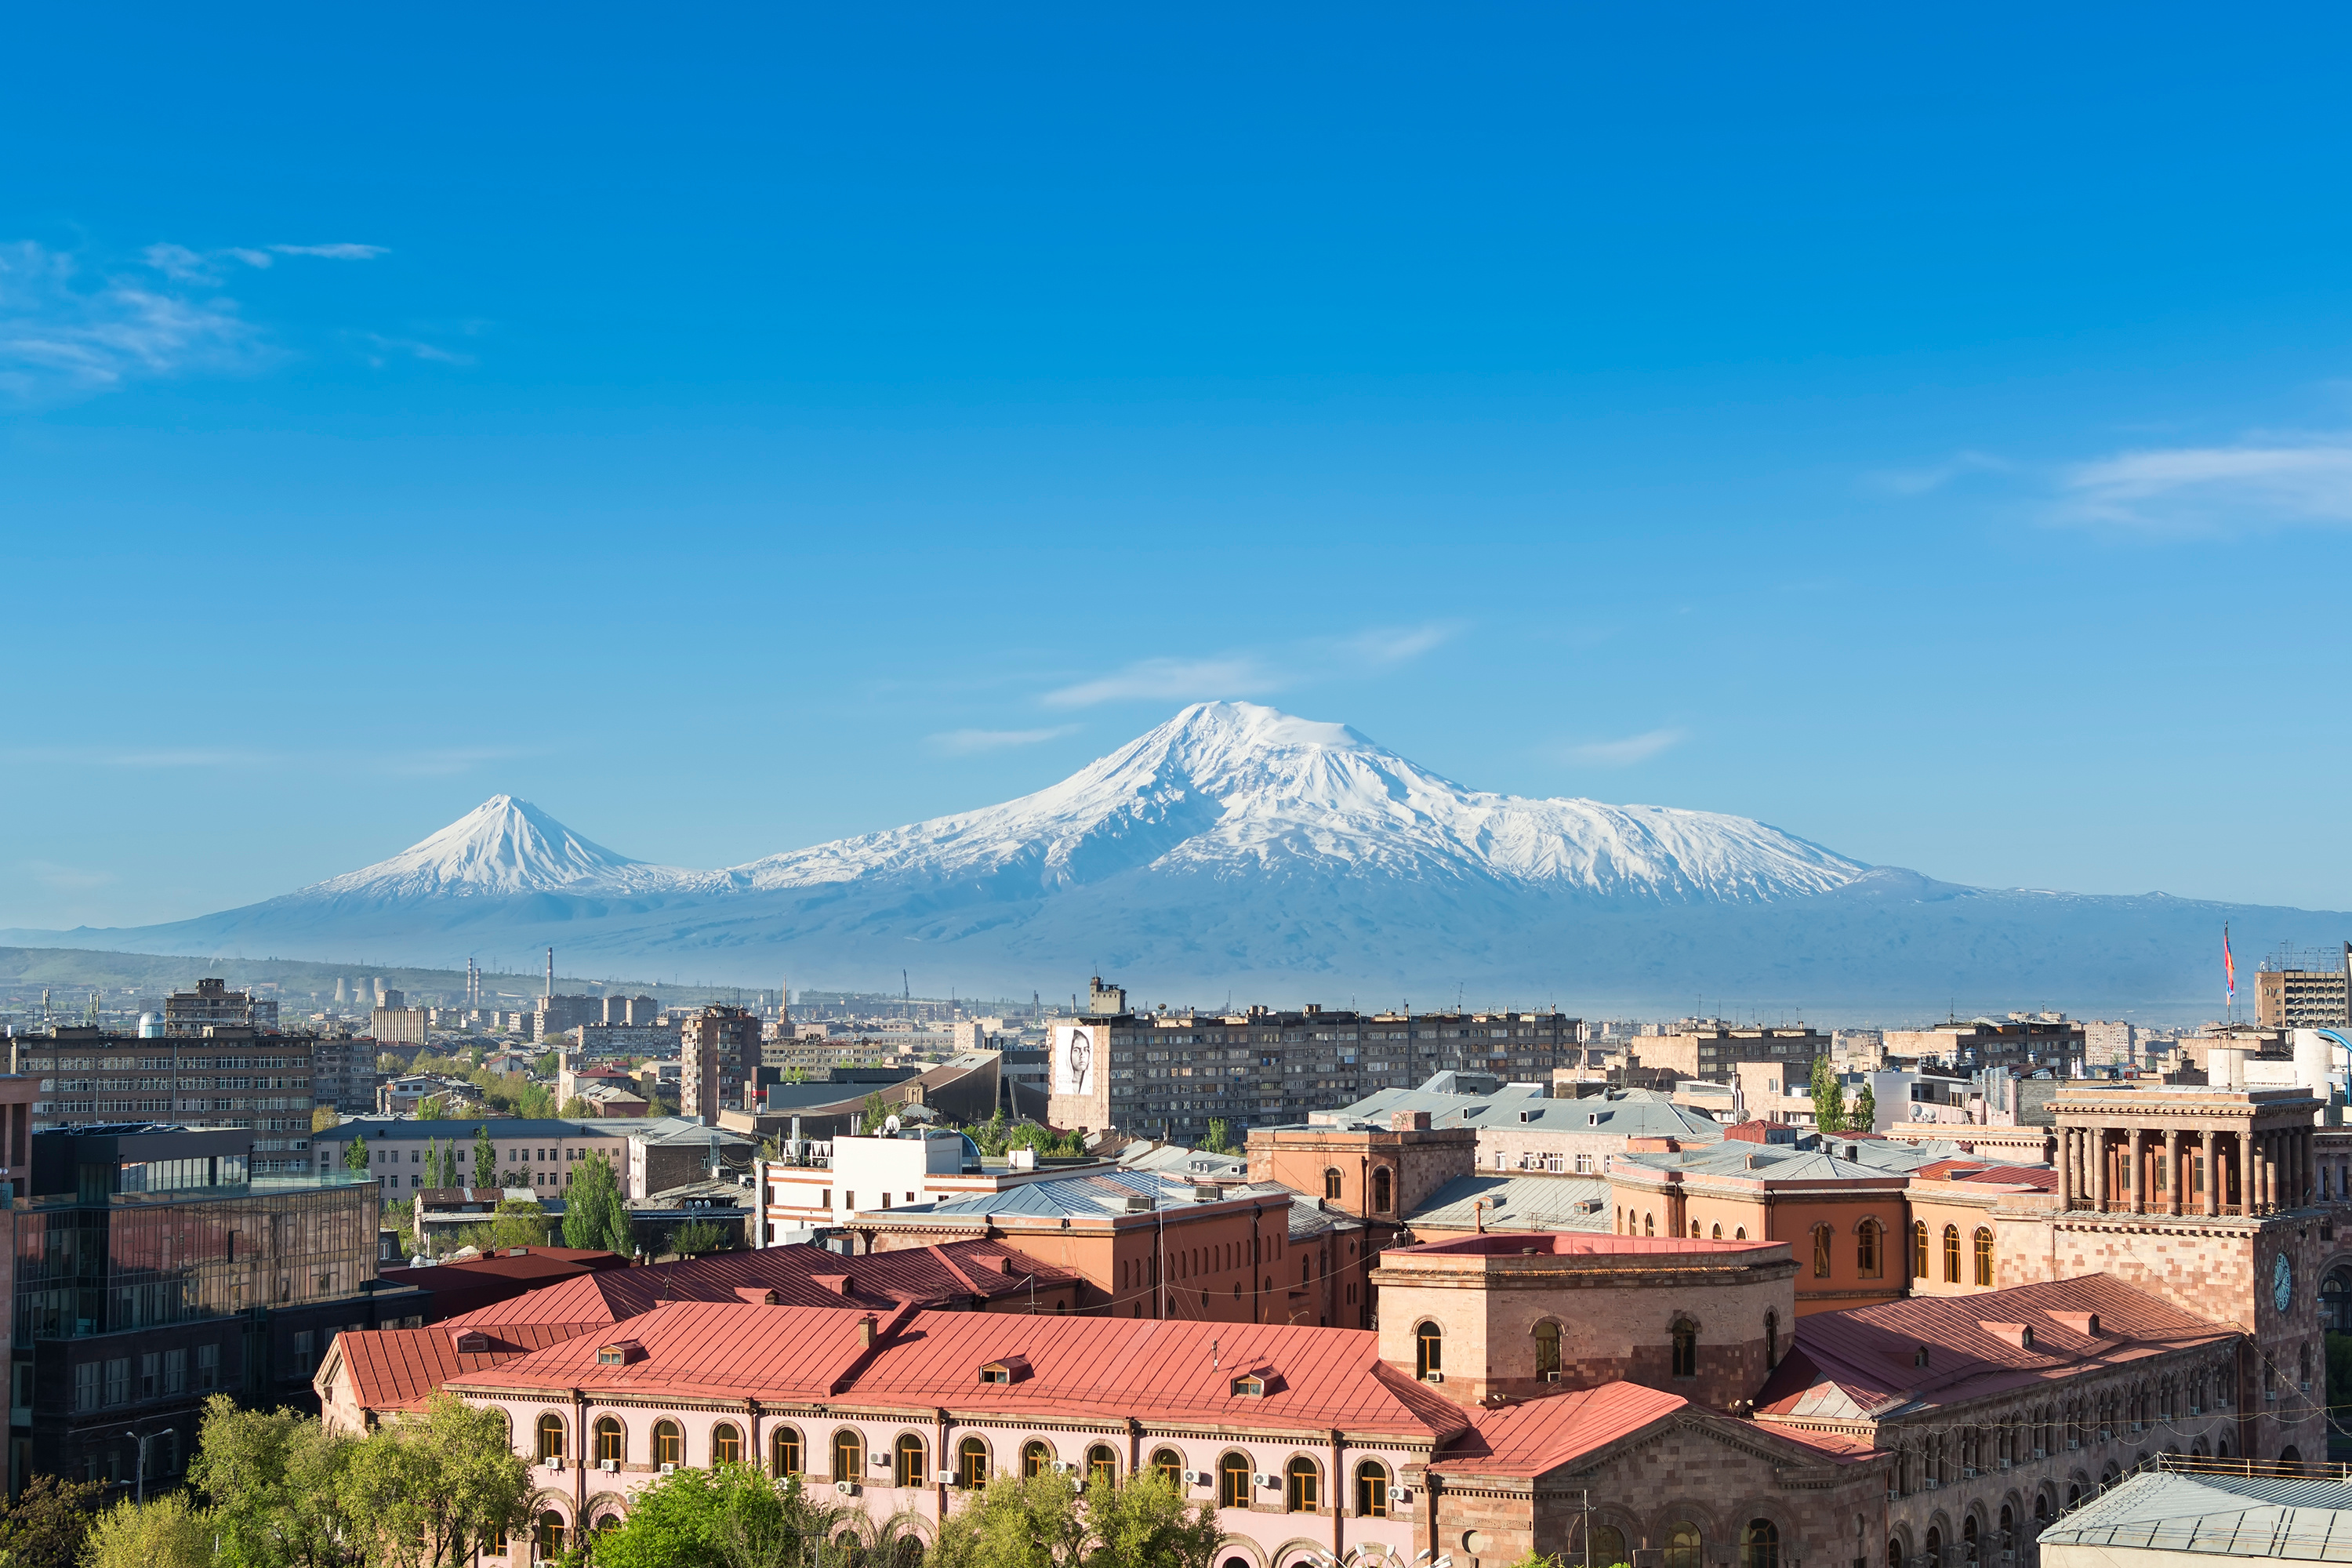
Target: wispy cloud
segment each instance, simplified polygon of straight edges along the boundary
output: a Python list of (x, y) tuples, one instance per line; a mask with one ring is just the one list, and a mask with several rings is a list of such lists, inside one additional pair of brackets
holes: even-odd
[(1451, 640), (1461, 628), (1453, 623), (1429, 623), (1417, 626), (1371, 631), (1342, 640), (1336, 646), (1342, 656), (1358, 663), (1374, 668), (1390, 668), (1413, 660)]
[(2339, 433), (2296, 439), (2214, 447), (2189, 447), (2130, 451), (2074, 467), (2062, 476), (2057, 513), (2059, 521), (2124, 527), (2154, 533), (2224, 534), (2291, 526), (2339, 526), (2352, 522), (2352, 436)]
[(410, 357), (425, 361), (459, 365), (471, 365), (477, 363), (475, 356), (443, 348), (432, 343), (417, 340), (389, 337), (369, 332), (366, 339), (381, 353), (369, 356), (369, 363), (381, 368), (387, 356)]
[(1862, 476), (1861, 484), (1866, 489), (1895, 496), (1915, 496), (1935, 491), (1970, 473), (2008, 471), (2014, 466), (2006, 459), (1978, 451), (1961, 450), (1942, 462), (1917, 468), (1876, 470)]
[(237, 268), (269, 268), (279, 255), (362, 260), (384, 253), (382, 247), (345, 243), (227, 247), (202, 252), (173, 242), (147, 246), (136, 259), (90, 272), (78, 255), (22, 240), (0, 245), (0, 396), (20, 403), (109, 391), (138, 379), (159, 379), (190, 373), (250, 370), (279, 356), (261, 331), (243, 317), (237, 300), (215, 292)]
[(998, 730), (962, 729), (931, 735), (928, 740), (934, 748), (949, 755), (963, 755), (996, 750), (1037, 744), (1076, 732), (1082, 726), (1071, 723), (1053, 727), (1022, 730)]
[(1143, 699), (1184, 700), (1265, 694), (1286, 683), (1283, 677), (1253, 657), (1198, 659), (1154, 658), (1135, 662), (1111, 674), (1050, 691), (1040, 700), (1048, 708), (1076, 709), (1113, 700)]
[(446, 776), (467, 772), (483, 763), (536, 754), (529, 751), (509, 747), (451, 747), (414, 750), (389, 761), (371, 755), (363, 760), (238, 747), (193, 747), (121, 750), (51, 746), (15, 749), (0, 753), (6, 761), (145, 770), (251, 770), (299, 765), (321, 771), (364, 771), (408, 776)]
[(1562, 750), (1566, 760), (1583, 764), (1615, 767), (1633, 765), (1660, 754), (1689, 738), (1688, 731), (1679, 728), (1664, 728), (1622, 739), (1570, 745)]
[(110, 871), (88, 869), (37, 859), (23, 863), (34, 880), (49, 889), (60, 891), (86, 891), (110, 885), (121, 880), (119, 874)]

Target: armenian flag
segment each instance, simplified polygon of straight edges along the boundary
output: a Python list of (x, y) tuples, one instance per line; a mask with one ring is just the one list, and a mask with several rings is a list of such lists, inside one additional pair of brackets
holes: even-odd
[(2230, 942), (2228, 925), (2225, 921), (2223, 952), (2227, 1002), (2234, 1005), (2234, 963)]

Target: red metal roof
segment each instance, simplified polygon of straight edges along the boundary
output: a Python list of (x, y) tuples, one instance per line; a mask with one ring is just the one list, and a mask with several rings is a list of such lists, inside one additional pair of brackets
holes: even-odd
[(566, 1331), (531, 1325), (488, 1331), (488, 1347), (479, 1352), (458, 1352), (459, 1331), (438, 1325), (424, 1329), (348, 1331), (337, 1336), (333, 1348), (341, 1352), (357, 1405), (372, 1412), (404, 1408), (418, 1404), (446, 1381), (495, 1366), (567, 1339)]
[[(1114, 1420), (1136, 1417), (1430, 1438), (1466, 1431), (1471, 1415), (1380, 1363), (1376, 1333), (1324, 1328), (904, 1310), (901, 1324), (880, 1323), (871, 1349), (860, 1343), (861, 1313), (855, 1310), (695, 1302), (661, 1307), (604, 1335), (581, 1337), (457, 1379), (468, 1393), (584, 1387), (613, 1394), (789, 1401), (829, 1400), (927, 1410), (940, 1407)], [(646, 1358), (623, 1366), (597, 1365), (596, 1343), (624, 1335), (645, 1345)], [(1030, 1373), (1010, 1385), (982, 1383), (979, 1369), (1013, 1354), (1025, 1358)], [(1276, 1374), (1264, 1398), (1235, 1397), (1230, 1384), (1244, 1372), (1263, 1367)]]
[[(2232, 1337), (2237, 1332), (2179, 1310), (2105, 1274), (1952, 1297), (1922, 1297), (1799, 1318), (1791, 1348), (1757, 1401), (1759, 1410), (1770, 1414), (1869, 1418), (1910, 1405), (1948, 1404)], [(2012, 1331), (1986, 1325), (2028, 1325), (2033, 1331), (2030, 1349)], [(2084, 1313), (2096, 1313), (2101, 1331), (2095, 1338), (2083, 1331)], [(1927, 1365), (1917, 1364), (1924, 1346)]]
[(1689, 1404), (1680, 1396), (1630, 1383), (1614, 1383), (1590, 1389), (1560, 1394), (1476, 1414), (1473, 1428), (1432, 1468), (1443, 1472), (1537, 1475), (1677, 1414)]

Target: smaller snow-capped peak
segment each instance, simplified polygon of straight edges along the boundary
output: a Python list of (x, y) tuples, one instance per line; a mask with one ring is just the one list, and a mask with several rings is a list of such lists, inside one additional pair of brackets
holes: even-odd
[(310, 894), (393, 896), (514, 894), (541, 891), (620, 890), (643, 882), (663, 880), (665, 868), (648, 867), (589, 841), (530, 803), (502, 793), (396, 856), (302, 889)]

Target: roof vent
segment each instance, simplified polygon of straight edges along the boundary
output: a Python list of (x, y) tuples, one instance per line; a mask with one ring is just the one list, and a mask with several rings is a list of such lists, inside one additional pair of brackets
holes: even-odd
[(1597, 1112), (1590, 1112), (1588, 1116), (1588, 1126), (1598, 1126), (1601, 1116)]
[(2080, 1335), (2090, 1338), (2099, 1338), (2102, 1332), (2098, 1313), (2093, 1311), (2082, 1312), (2050, 1310), (2046, 1314), (2054, 1321)]
[(1124, 1211), (1130, 1214), (1152, 1212), (1153, 1201), (1150, 1196), (1139, 1194), (1131, 1194), (1124, 1199)]
[(855, 1293), (854, 1278), (846, 1273), (837, 1274), (817, 1274), (811, 1277), (814, 1282), (823, 1289), (847, 1297)]
[(747, 1304), (772, 1306), (782, 1304), (779, 1293), (772, 1289), (765, 1289), (755, 1287), (737, 1287), (734, 1292), (739, 1300)]
[(1979, 1327), (1996, 1338), (2016, 1348), (2031, 1351), (2034, 1348), (2032, 1326), (2024, 1323), (1987, 1321), (1980, 1321)]
[(1521, 1110), (1518, 1114), (1518, 1120), (1523, 1123), (1530, 1122), (1538, 1119), (1539, 1111), (1528, 1110)]

